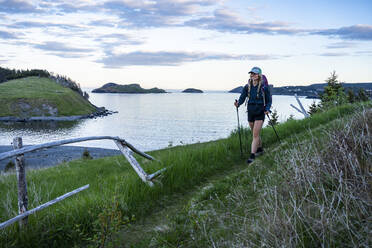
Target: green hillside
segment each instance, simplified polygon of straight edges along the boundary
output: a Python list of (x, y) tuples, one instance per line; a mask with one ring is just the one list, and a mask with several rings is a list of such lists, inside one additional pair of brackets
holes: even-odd
[(96, 108), (92, 104), (77, 93), (69, 88), (63, 87), (55, 82), (51, 79), (43, 77), (29, 77), (8, 81), (0, 84), (0, 117), (11, 116), (23, 118), (37, 116), (54, 116), (58, 117), (63, 116), (72, 116), (89, 114), (95, 112)]
[[(142, 182), (125, 159), (121, 156), (90, 160), (79, 160), (51, 168), (27, 172), (30, 209), (86, 184), (90, 184), (90, 189), (30, 216), (27, 231), (19, 230), (17, 223), (0, 231), (0, 247), (302, 247), (368, 247), (371, 226), (367, 219), (371, 217), (371, 160), (372, 104), (368, 103), (340, 106), (302, 120), (290, 120), (275, 127), (282, 140), (279, 144), (272, 127), (262, 129), (262, 137), (266, 153), (249, 166), (245, 162), (246, 158), (240, 157), (238, 133), (235, 129), (228, 138), (210, 142), (174, 147), (149, 153), (163, 163), (137, 158), (147, 173), (152, 173), (166, 166), (166, 172), (155, 181), (155, 187), (151, 188)], [(16, 174), (0, 175), (0, 222), (7, 220), (17, 214)], [(251, 134), (250, 130), (242, 129), (244, 150), (248, 150)]]

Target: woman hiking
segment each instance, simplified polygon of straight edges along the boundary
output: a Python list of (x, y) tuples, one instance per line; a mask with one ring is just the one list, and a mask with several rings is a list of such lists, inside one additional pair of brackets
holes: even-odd
[(239, 100), (234, 103), (237, 108), (244, 103), (246, 98), (248, 99), (247, 104), (248, 119), (249, 125), (252, 131), (253, 137), (251, 147), (251, 153), (249, 158), (247, 161), (248, 164), (254, 161), (255, 157), (263, 153), (262, 143), (260, 136), (260, 132), (264, 123), (265, 115), (269, 113), (272, 103), (272, 99), (269, 88), (268, 82), (266, 78), (262, 73), (262, 70), (258, 67), (254, 67), (249, 71), (250, 77), (247, 83), (243, 88)]

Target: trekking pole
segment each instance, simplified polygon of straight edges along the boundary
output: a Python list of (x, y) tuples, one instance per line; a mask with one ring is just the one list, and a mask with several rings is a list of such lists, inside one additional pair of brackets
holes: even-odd
[[(239, 115), (238, 108), (236, 105), (237, 116), (238, 126), (238, 130), (240, 145), (240, 149), (241, 157), (243, 157), (242, 146), (241, 135), (240, 128)], [(235, 102), (239, 102), (236, 100), (235, 98)]]
[(279, 142), (280, 144), (281, 142), (281, 141), (278, 135), (272, 122), (271, 121), (271, 120), (268, 113), (266, 113), (267, 116), (269, 120), (269, 122), (271, 125), (276, 135)]

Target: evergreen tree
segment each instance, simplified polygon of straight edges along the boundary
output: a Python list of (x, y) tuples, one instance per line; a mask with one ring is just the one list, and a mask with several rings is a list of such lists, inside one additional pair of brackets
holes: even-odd
[(341, 105), (347, 102), (346, 94), (345, 93), (341, 83), (337, 80), (338, 75), (337, 75), (335, 71), (333, 71), (330, 77), (326, 80), (327, 86), (324, 87), (324, 92), (322, 96), (321, 97), (321, 104), (322, 108), (326, 108), (331, 107), (337, 105)]
[(9, 80), (22, 78), (32, 76), (45, 77), (49, 77), (50, 75), (49, 71), (36, 69), (28, 70), (30, 69), (24, 70), (19, 70), (4, 68), (0, 67), (0, 83), (5, 82)]
[(360, 88), (358, 92), (358, 100), (361, 101), (368, 101), (369, 99), (369, 98), (366, 92), (363, 88)]
[(310, 106), (309, 109), (308, 114), (310, 114), (310, 116), (314, 114), (320, 110), (320, 106), (316, 104), (316, 103), (314, 100), (313, 102)]
[(353, 103), (357, 100), (353, 91), (354, 90), (349, 89), (347, 92), (347, 100), (349, 103)]
[(279, 117), (276, 109), (274, 109), (270, 114), (269, 113), (270, 117), (268, 124), (273, 126), (274, 125), (280, 124), (279, 123)]

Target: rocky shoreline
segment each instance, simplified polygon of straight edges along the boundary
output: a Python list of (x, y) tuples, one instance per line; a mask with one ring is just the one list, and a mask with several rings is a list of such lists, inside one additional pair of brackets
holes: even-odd
[(72, 116), (59, 116), (61, 117), (55, 116), (45, 116), (25, 117), (18, 117), (12, 116), (0, 117), (0, 121), (3, 122), (23, 122), (44, 121), (75, 121), (83, 119), (94, 119), (94, 118), (107, 116), (115, 113), (119, 113), (116, 111), (112, 111), (108, 110), (103, 107), (101, 108), (100, 108), (94, 113), (86, 115)]

